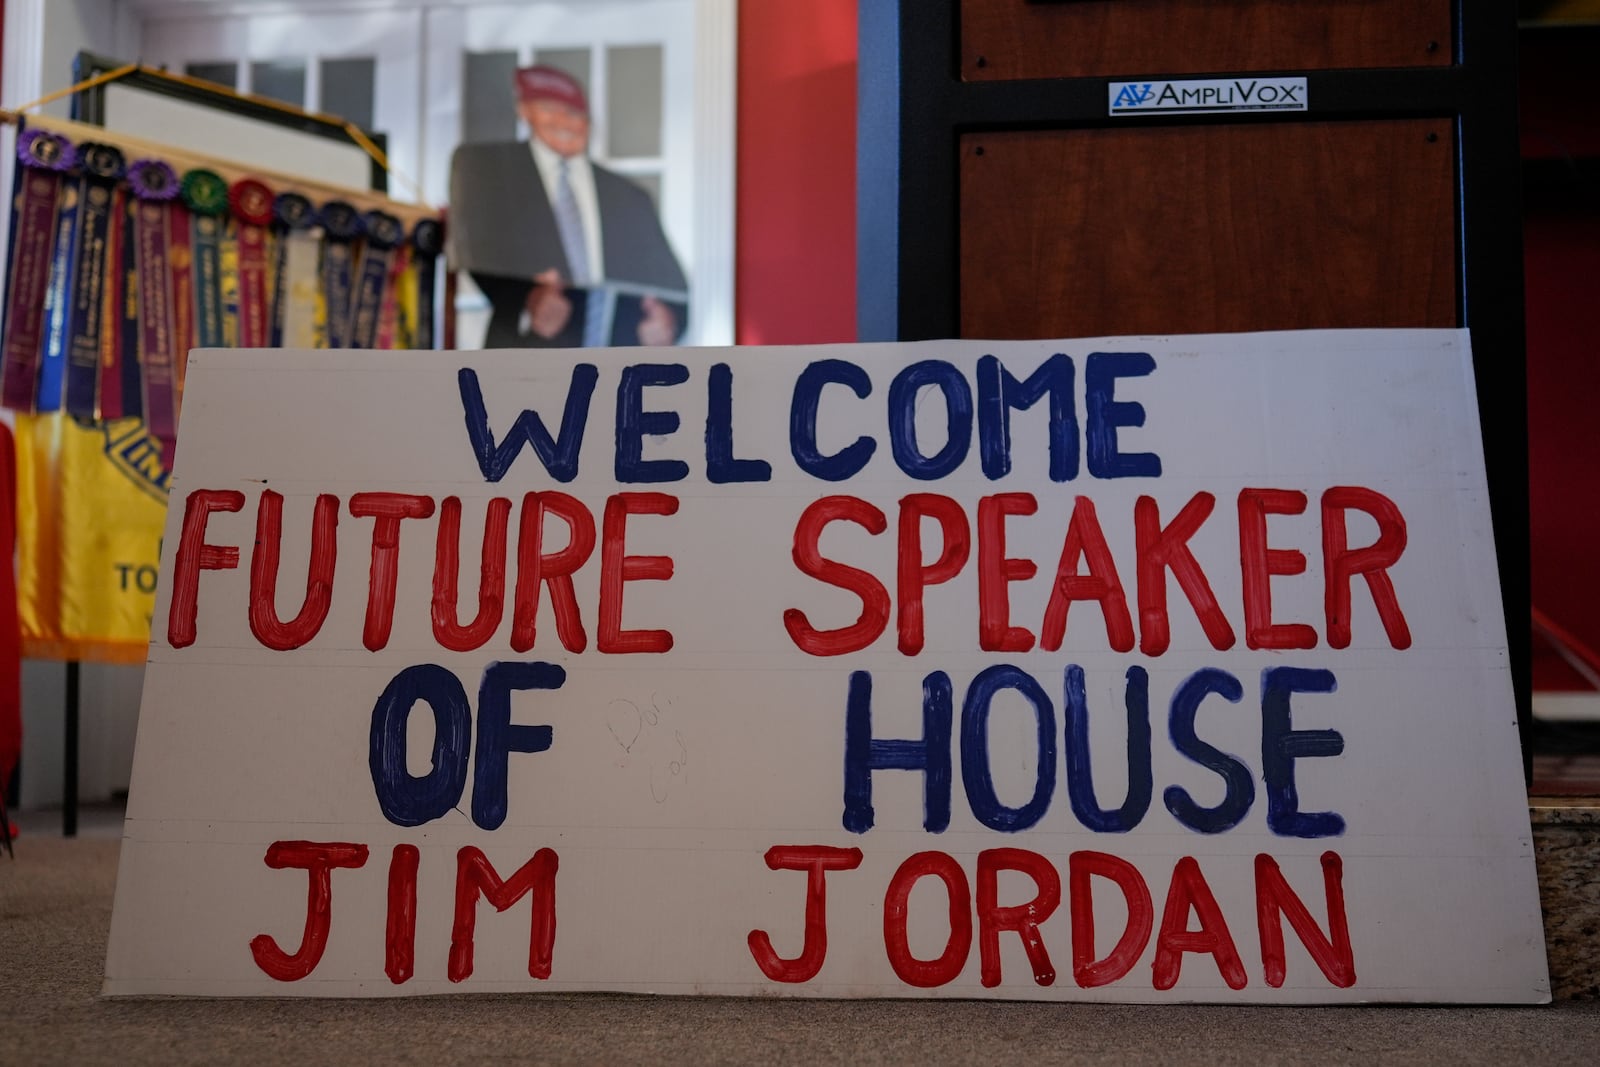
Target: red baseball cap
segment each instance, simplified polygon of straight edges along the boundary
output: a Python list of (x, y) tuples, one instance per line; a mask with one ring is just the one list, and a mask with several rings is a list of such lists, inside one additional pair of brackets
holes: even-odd
[(550, 66), (537, 65), (516, 69), (514, 77), (514, 86), (519, 102), (527, 103), (537, 100), (549, 100), (567, 105), (587, 115), (588, 111), (587, 101), (582, 86), (572, 76), (561, 70)]

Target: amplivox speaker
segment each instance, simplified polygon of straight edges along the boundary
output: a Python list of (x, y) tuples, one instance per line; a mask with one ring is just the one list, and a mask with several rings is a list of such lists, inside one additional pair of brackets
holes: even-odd
[(1469, 327), (1471, 335), (1514, 680), (1523, 723), (1529, 714), (1527, 435), (1515, 67), (1515, 4), (1485, 0), (859, 0), (858, 331), (861, 341), (961, 337), (998, 339), (1352, 327)]

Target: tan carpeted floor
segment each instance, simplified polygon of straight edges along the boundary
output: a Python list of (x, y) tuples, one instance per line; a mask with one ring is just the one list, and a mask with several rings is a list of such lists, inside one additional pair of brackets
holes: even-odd
[(1247, 1009), (1185, 1006), (1103, 1007), (976, 1002), (820, 1002), (596, 996), (474, 997), (370, 1001), (240, 1000), (102, 1000), (98, 996), (119, 845), (110, 834), (69, 840), (33, 832), (19, 841), (15, 862), (0, 855), (0, 1064), (440, 1064), (461, 1063), (685, 1064), (882, 1063), (909, 1064), (1068, 1063), (1159, 1064), (1588, 1064), (1600, 1062), (1600, 1005), (1569, 1003), (1541, 1009)]

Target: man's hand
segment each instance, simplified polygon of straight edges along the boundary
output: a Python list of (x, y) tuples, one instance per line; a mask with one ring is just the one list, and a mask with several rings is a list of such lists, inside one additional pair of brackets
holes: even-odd
[(676, 336), (677, 328), (675, 316), (669, 307), (654, 296), (645, 296), (642, 301), (643, 315), (638, 326), (638, 337), (640, 345), (658, 347), (672, 345)]
[(564, 282), (559, 272), (553, 268), (536, 276), (526, 301), (526, 309), (531, 331), (543, 339), (549, 340), (559, 335), (569, 322), (572, 314), (572, 305), (563, 292)]

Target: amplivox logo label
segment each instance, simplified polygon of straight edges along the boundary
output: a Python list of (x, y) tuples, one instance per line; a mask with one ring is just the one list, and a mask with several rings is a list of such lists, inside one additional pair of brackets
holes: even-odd
[(1143, 82), (1112, 82), (1109, 87), (1109, 114), (1118, 115), (1152, 112), (1209, 113), (1246, 110), (1303, 111), (1307, 109), (1306, 78), (1254, 78)]

